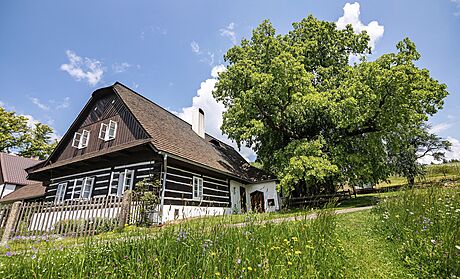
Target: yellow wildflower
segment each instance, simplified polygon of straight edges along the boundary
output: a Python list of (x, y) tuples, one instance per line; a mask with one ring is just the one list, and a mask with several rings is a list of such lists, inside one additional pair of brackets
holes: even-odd
[(253, 270), (252, 267), (249, 266), (247, 267), (248, 271), (252, 271)]
[(220, 276), (221, 275), (220, 272), (215, 272), (216, 277), (217, 276)]
[(297, 250), (295, 252), (296, 255), (300, 255), (301, 253), (301, 251)]
[(288, 265), (292, 265), (292, 262), (288, 261)]

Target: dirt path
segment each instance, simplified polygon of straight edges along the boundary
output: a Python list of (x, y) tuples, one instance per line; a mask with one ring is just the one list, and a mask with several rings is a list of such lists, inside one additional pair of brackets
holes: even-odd
[[(280, 223), (290, 221), (311, 220), (317, 218), (317, 214), (316, 213), (312, 213), (312, 214), (305, 215), (301, 215), (290, 217), (279, 218), (267, 220), (259, 221), (255, 223), (258, 225), (260, 225), (268, 223)], [(373, 208), (373, 206), (367, 206), (363, 207), (351, 208), (341, 209), (335, 210), (335, 214), (340, 215), (338, 214), (343, 214), (356, 212), (366, 210)], [(228, 227), (243, 227), (249, 224), (250, 223), (244, 222), (243, 223), (229, 224)]]

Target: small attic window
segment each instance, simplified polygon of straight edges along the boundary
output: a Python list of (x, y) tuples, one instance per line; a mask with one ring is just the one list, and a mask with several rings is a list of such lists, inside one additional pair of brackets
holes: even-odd
[(220, 147), (221, 146), (219, 141), (215, 139), (211, 139), (210, 142), (214, 145), (218, 147)]

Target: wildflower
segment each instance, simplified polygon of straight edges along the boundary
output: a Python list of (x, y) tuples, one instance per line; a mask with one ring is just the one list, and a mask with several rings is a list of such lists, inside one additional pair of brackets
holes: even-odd
[(220, 272), (215, 272), (216, 277), (217, 276), (220, 276), (221, 275)]
[(213, 252), (212, 251), (211, 256), (215, 256), (216, 254), (217, 253)]
[(9, 250), (7, 253), (6, 251), (6, 256), (9, 257), (13, 256), (12, 255), (12, 254)]
[(290, 261), (288, 261), (288, 265), (292, 265), (292, 262)]
[(248, 271), (252, 271), (253, 270), (252, 267), (248, 266), (247, 269)]
[(456, 245), (455, 248), (459, 250), (460, 250), (460, 245)]
[(262, 267), (262, 264), (260, 264), (256, 265), (260, 268)]
[(432, 239), (431, 238), (431, 242), (434, 246), (435, 245), (437, 244), (436, 240)]
[(301, 253), (301, 251), (297, 250), (295, 252), (296, 255), (300, 255)]
[(187, 235), (187, 234), (186, 232), (181, 230), (179, 233), (177, 240), (178, 242), (186, 239)]
[(35, 259), (36, 258), (36, 254), (33, 254), (31, 257), (31, 259)]
[(298, 238), (294, 236), (291, 238), (294, 242), (297, 242), (298, 240)]
[(238, 263), (236, 264), (241, 264), (241, 259), (239, 257), (236, 262)]

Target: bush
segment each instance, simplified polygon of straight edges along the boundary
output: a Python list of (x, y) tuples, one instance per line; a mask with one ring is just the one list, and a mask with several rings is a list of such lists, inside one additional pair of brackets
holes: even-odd
[(376, 227), (376, 232), (383, 235), (396, 244), (401, 260), (420, 278), (444, 278), (460, 275), (460, 193), (457, 188), (432, 187), (427, 189), (406, 190), (398, 196), (383, 200), (375, 209), (379, 221)]

